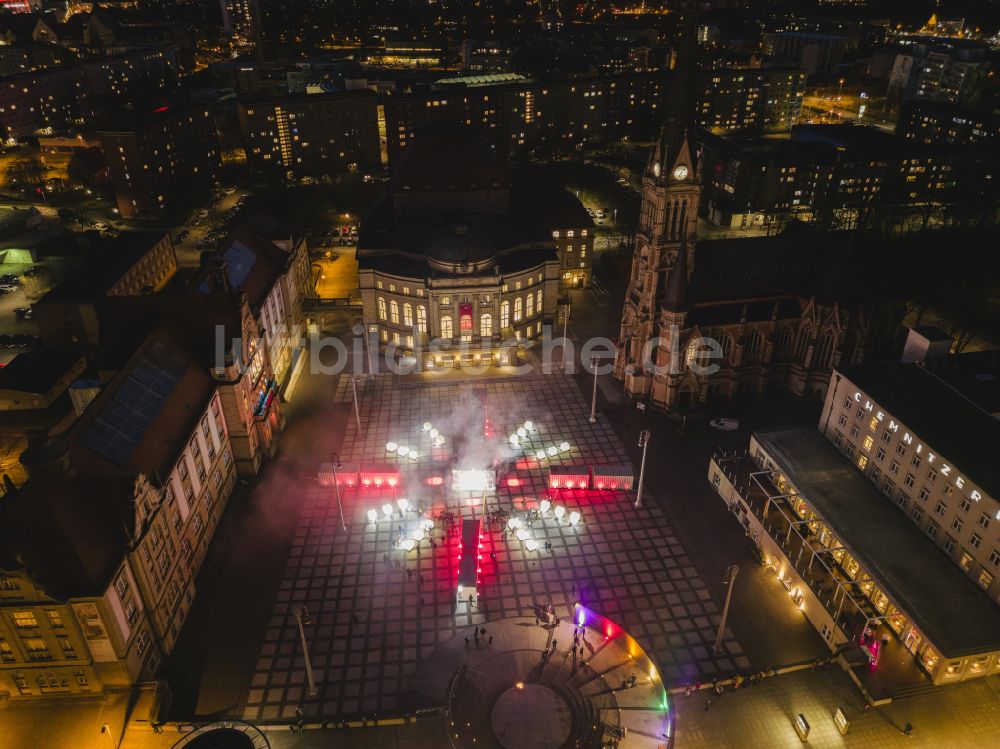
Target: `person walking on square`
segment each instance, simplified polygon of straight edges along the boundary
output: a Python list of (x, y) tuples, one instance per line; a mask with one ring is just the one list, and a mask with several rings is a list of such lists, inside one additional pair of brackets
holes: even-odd
[(493, 636), (491, 635), (489, 635), (488, 640), (488, 646), (491, 647), (493, 643)]
[(913, 727), (911, 723), (907, 722), (904, 726), (902, 730), (903, 735), (912, 736)]
[(480, 646), (480, 638), (478, 632), (478, 630), (476, 630), (474, 636), (475, 645), (478, 650)]
[(470, 645), (470, 638), (467, 634), (464, 639), (466, 649), (469, 649)]

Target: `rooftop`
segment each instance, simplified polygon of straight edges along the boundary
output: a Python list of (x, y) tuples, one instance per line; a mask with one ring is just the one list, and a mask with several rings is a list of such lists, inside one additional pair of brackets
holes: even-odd
[(1000, 443), (1000, 422), (924, 365), (894, 361), (861, 365), (842, 370), (842, 375), (901, 422), (918, 438), (946, 458), (970, 480), (995, 499), (1000, 499), (1000, 463), (997, 459), (997, 447)]
[(88, 239), (81, 243), (84, 254), (85, 265), (43, 296), (39, 304), (85, 303), (91, 302), (105, 294), (129, 269), (167, 235), (161, 231), (128, 231), (109, 239), (99, 238), (94, 245), (87, 246)]
[(9, 390), (43, 395), (51, 391), (59, 379), (63, 377), (83, 359), (82, 353), (74, 350), (61, 348), (44, 348), (22, 352), (0, 370), (0, 390)]
[(755, 438), (840, 541), (943, 654), (948, 657), (1000, 649), (1000, 608), (908, 519), (891, 504), (819, 431), (811, 427), (755, 433)]

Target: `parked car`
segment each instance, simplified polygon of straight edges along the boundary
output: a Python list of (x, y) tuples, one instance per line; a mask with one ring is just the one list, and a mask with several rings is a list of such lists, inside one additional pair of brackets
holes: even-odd
[(28, 307), (20, 307), (15, 309), (15, 317), (19, 320), (28, 320), (32, 319), (33, 313), (32, 308)]
[(6, 334), (0, 334), (0, 347), (5, 348), (12, 348), (14, 345), (14, 339), (12, 335)]
[(21, 286), (21, 279), (17, 275), (13, 274), (5, 274), (0, 277), (0, 284), (16, 286)]
[(39, 274), (41, 270), (41, 266), (32, 266), (23, 271), (23, 275), (27, 277), (33, 277)]
[(13, 291), (16, 291), (19, 287), (13, 284), (0, 283), (0, 293), (5, 294), (9, 293)]
[(29, 334), (19, 333), (11, 336), (13, 343), (13, 347), (28, 347), (33, 345), (34, 343), (35, 336)]

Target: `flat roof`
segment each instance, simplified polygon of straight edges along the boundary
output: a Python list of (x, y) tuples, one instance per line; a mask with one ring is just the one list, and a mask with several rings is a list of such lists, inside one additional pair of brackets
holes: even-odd
[(755, 438), (840, 541), (945, 657), (956, 657), (1000, 649), (1000, 608), (866, 478), (815, 428), (798, 428), (755, 433)]
[(1000, 443), (1000, 422), (943, 379), (921, 364), (891, 361), (860, 365), (840, 370), (846, 378), (910, 429), (916, 437), (944, 456), (970, 480), (995, 499), (1000, 500), (1000, 463), (997, 459), (997, 447)]

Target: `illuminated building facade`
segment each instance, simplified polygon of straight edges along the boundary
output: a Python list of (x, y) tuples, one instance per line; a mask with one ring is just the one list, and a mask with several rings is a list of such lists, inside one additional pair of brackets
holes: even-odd
[[(1000, 601), (1000, 542), (996, 533), (1000, 523), (1000, 486), (992, 448), (1000, 439), (1000, 422), (944, 378), (961, 365), (962, 357), (949, 357), (923, 364), (884, 363), (837, 370), (825, 403), (821, 428), (825, 435), (879, 491), (943, 551), (953, 563), (995, 601)], [(994, 376), (996, 365), (983, 371), (985, 377)], [(978, 382), (977, 372), (972, 372), (968, 382)]]
[(996, 531), (1000, 518), (999, 485), (993, 447), (1000, 442), (1000, 425), (989, 408), (997, 409), (998, 395), (992, 379), (1000, 369), (993, 351), (933, 358), (921, 363), (886, 362), (834, 369), (817, 430), (799, 429), (754, 434), (748, 456), (718, 455), (710, 463), (709, 478), (793, 597), (833, 649), (848, 642), (860, 643), (877, 663), (880, 635), (889, 635), (903, 645), (936, 685), (1000, 673), (1000, 546)]
[(697, 105), (695, 119), (699, 125), (714, 133), (749, 132), (786, 132), (799, 122), (807, 75), (803, 70), (782, 68), (722, 67), (705, 71), (703, 91)]
[(220, 7), (224, 31), (236, 34), (244, 38), (251, 38), (260, 30), (260, 13), (259, 0), (220, 0)]
[(0, 135), (6, 141), (37, 133), (62, 129), (81, 121), (86, 93), (82, 73), (79, 68), (58, 68), (4, 78), (0, 83)]
[(662, 73), (599, 76), (549, 81), (500, 82), (490, 85), (481, 83), (439, 82), (436, 91), (385, 97), (383, 101), (385, 119), (384, 134), (390, 161), (413, 140), (421, 128), (430, 125), (462, 125), (477, 133), (501, 157), (572, 150), (576, 144), (618, 140), (648, 130), (656, 118), (658, 105), (666, 89)]
[[(795, 604), (815, 627), (833, 651), (862, 655), (862, 673), (878, 669), (881, 656), (891, 657), (895, 665), (912, 658), (913, 667), (923, 672), (935, 684), (945, 684), (1000, 673), (1000, 609), (987, 593), (956, 566), (944, 559), (931, 540), (893, 507), (865, 477), (817, 429), (803, 428), (753, 434), (746, 455), (716, 455), (709, 463), (708, 479), (744, 528), (765, 564), (776, 574)], [(839, 406), (843, 393), (833, 384), (828, 391)], [(941, 483), (954, 486), (954, 475)], [(857, 402), (850, 396), (852, 417)]]
[[(512, 364), (513, 350), (502, 348), (501, 343), (539, 338), (545, 326), (554, 324), (561, 269), (557, 241), (582, 242), (592, 233), (590, 219), (574, 197), (511, 184), (505, 168), (474, 137), (461, 132), (424, 134), (403, 154), (392, 176), (391, 194), (362, 221), (357, 253), (364, 322), (383, 345), (422, 356), (433, 365), (454, 366), (491, 361)], [(432, 338), (443, 348), (439, 356), (424, 355)], [(573, 225), (576, 216), (581, 225), (571, 230), (552, 228)]]
[(220, 165), (220, 151), (214, 123), (209, 112), (203, 109), (161, 107), (154, 112), (138, 115), (118, 128), (98, 131), (97, 135), (108, 161), (109, 177), (116, 196), (117, 207), (122, 218), (156, 218), (207, 191), (217, 178)]
[(896, 134), (908, 140), (923, 144), (972, 145), (1000, 142), (1000, 114), (985, 108), (970, 108), (948, 103), (919, 100), (911, 100), (903, 104), (896, 128)]
[(22, 457), (31, 478), (21, 489), (5, 498), (3, 510), (4, 550), (0, 575), (0, 690), (13, 700), (71, 695), (87, 697), (152, 679), (164, 657), (172, 651), (194, 600), (196, 578), (237, 476), (217, 386), (187, 349), (179, 330), (168, 324), (155, 329), (116, 376), (88, 406), (64, 440), (30, 449)]
[(307, 95), (270, 100), (244, 101), (239, 103), (238, 110), (249, 167), (259, 172), (277, 174), (291, 181), (309, 175), (334, 172), (347, 168), (359, 169), (377, 166), (380, 161), (379, 135), (376, 117), (376, 95), (368, 91), (350, 91), (335, 93)]

